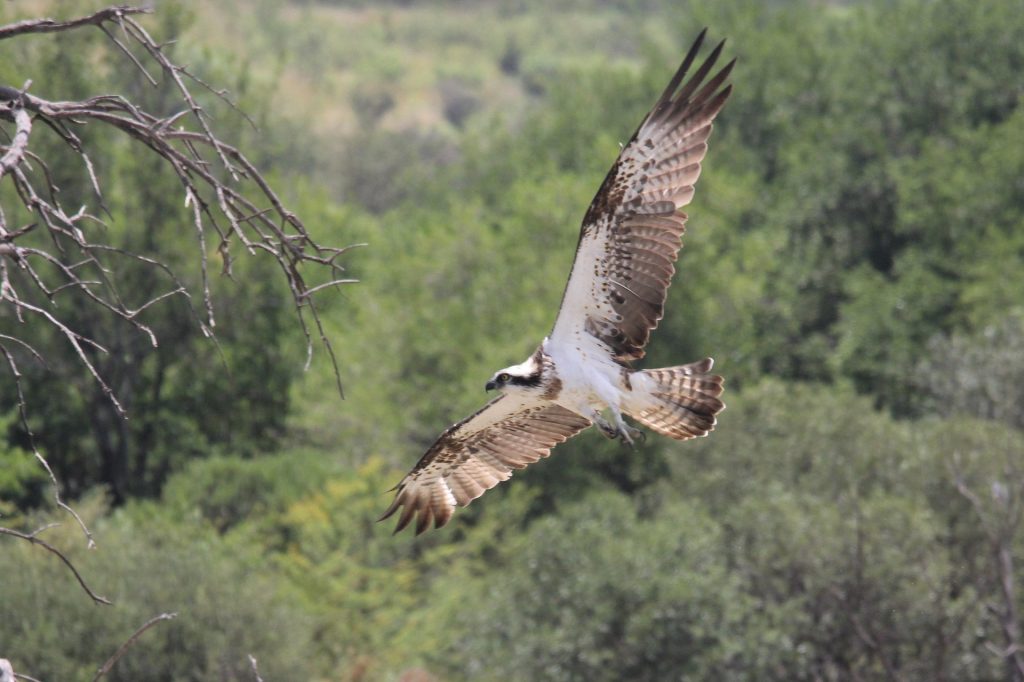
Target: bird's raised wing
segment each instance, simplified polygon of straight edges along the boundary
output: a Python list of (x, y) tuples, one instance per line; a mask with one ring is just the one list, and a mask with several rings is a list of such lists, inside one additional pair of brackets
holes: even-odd
[(589, 419), (549, 401), (525, 398), (512, 394), (503, 394), (469, 417), (448, 428), (397, 486), (395, 498), (380, 520), (388, 518), (404, 505), (395, 532), (402, 531), (418, 513), (416, 535), (425, 531), (431, 522), (437, 529), (449, 522), (456, 506), (465, 506), (491, 488), (510, 477), (514, 469), (521, 469), (549, 455), (552, 447), (566, 440), (591, 424)]
[(682, 83), (705, 37), (702, 32), (651, 112), (645, 118), (609, 172), (585, 215), (575, 260), (550, 339), (556, 343), (574, 344), (585, 334), (597, 339), (622, 363), (642, 357), (650, 334), (661, 318), (687, 218), (679, 209), (691, 201), (714, 120), (731, 92), (731, 86), (723, 86), (736, 60), (731, 61), (705, 83), (725, 43), (720, 43), (686, 83)]

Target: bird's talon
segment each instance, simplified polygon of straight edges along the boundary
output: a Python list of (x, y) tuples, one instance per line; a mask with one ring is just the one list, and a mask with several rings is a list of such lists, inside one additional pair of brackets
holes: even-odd
[(614, 439), (619, 437), (620, 433), (620, 429), (603, 418), (600, 414), (594, 413), (590, 417), (593, 422), (599, 429), (604, 436), (609, 439)]
[(626, 426), (619, 431), (619, 436), (623, 443), (630, 446), (631, 448), (635, 448), (638, 443), (641, 444), (646, 441), (646, 433), (640, 429), (633, 428)]

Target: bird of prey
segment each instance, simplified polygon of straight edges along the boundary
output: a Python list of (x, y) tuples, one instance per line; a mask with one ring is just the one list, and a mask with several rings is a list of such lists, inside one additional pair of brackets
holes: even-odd
[(575, 258), (553, 329), (526, 361), (497, 371), (485, 385), (500, 394), (477, 412), (446, 429), (395, 489), (396, 495), (381, 521), (402, 509), (395, 532), (401, 531), (416, 517), (416, 533), (446, 525), (457, 506), (465, 506), (521, 468), (548, 456), (555, 446), (595, 423), (604, 435), (630, 444), (644, 433), (626, 423), (623, 414), (658, 433), (681, 441), (710, 433), (722, 408), (722, 378), (711, 373), (712, 359), (654, 370), (634, 370), (630, 363), (643, 357), (650, 334), (661, 318), (687, 218), (680, 209), (691, 201), (715, 118), (732, 92), (727, 80), (735, 59), (708, 79), (725, 43), (720, 43), (686, 81), (707, 31), (703, 30), (665, 90), (613, 164), (584, 217)]

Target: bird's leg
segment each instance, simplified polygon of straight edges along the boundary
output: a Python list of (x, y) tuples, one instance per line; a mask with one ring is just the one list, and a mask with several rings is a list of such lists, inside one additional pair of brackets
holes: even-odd
[(629, 426), (624, 424), (619, 436), (623, 442), (631, 447), (635, 447), (635, 441), (643, 444), (646, 440), (646, 434), (643, 430)]
[(634, 439), (642, 443), (646, 441), (646, 434), (642, 430), (633, 427), (626, 423), (619, 410), (614, 410), (617, 435), (623, 442), (631, 447), (635, 447)]
[(618, 430), (603, 417), (601, 415), (597, 415), (597, 419), (594, 420), (594, 422), (604, 435), (604, 437), (613, 439), (618, 437)]
[(620, 411), (613, 408), (614, 424), (604, 418), (598, 410), (591, 410), (586, 416), (595, 423), (605, 437), (612, 439), (620, 439), (623, 443), (633, 447), (636, 441), (643, 443), (646, 439), (646, 433), (639, 429), (633, 427), (625, 422)]
[(620, 437), (620, 432), (618, 428), (609, 422), (598, 412), (596, 411), (587, 416), (595, 423), (606, 438), (613, 439)]

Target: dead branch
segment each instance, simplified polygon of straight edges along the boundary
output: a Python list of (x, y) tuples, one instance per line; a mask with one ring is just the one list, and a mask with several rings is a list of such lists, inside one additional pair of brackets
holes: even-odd
[(14, 673), (14, 677), (19, 680), (25, 680), (28, 682), (41, 682), (41, 681), (33, 677), (23, 673)]
[(1009, 463), (1004, 472), (1004, 481), (993, 481), (990, 486), (991, 502), (987, 503), (970, 487), (965, 479), (958, 456), (948, 465), (957, 492), (968, 501), (978, 518), (988, 541), (993, 556), (994, 570), (1001, 603), (989, 603), (988, 607), (998, 619), (1002, 630), (1003, 642), (1001, 646), (990, 641), (986, 643), (986, 648), (1004, 661), (1008, 681), (1024, 682), (1024, 651), (1016, 593), (1016, 576), (1014, 564), (1013, 548), (1016, 534), (1024, 518), (1024, 477), (1018, 468)]
[[(222, 274), (230, 276), (234, 250), (272, 258), (287, 283), (307, 347), (307, 368), (315, 346), (309, 319), (331, 363), (340, 394), (340, 372), (313, 296), (320, 291), (356, 281), (345, 277), (339, 259), (349, 248), (320, 245), (243, 152), (219, 138), (191, 89), (208, 90), (238, 112), (226, 93), (215, 89), (168, 56), (165, 43), (157, 42), (136, 19), (152, 10), (140, 7), (113, 6), (70, 20), (32, 19), (0, 26), (0, 40), (95, 27), (150, 85), (159, 85), (155, 73), (172, 86), (182, 109), (167, 115), (154, 115), (123, 96), (102, 93), (79, 101), (52, 100), (31, 92), (31, 80), (19, 88), (0, 83), (0, 142), (0, 182), (10, 183), (17, 204), (33, 217), (28, 224), (10, 225), (0, 204), (0, 314), (26, 330), (35, 324), (55, 330), (123, 419), (128, 413), (93, 358), (107, 352), (99, 340), (77, 328), (60, 305), (72, 291), (82, 295), (96, 313), (125, 321), (154, 348), (160, 341), (140, 318), (143, 311), (177, 297), (186, 303), (202, 335), (212, 338), (216, 320), (209, 279), (207, 242), (213, 243), (223, 261)], [(200, 283), (193, 291), (158, 255), (133, 253), (111, 242), (101, 215), (109, 214), (103, 200), (102, 186), (80, 133), (86, 127), (107, 128), (136, 141), (143, 152), (156, 155), (180, 183), (184, 207), (181, 223), (194, 233)], [(0, 336), (0, 350), (15, 384), (21, 424), (33, 453), (50, 477), (57, 506), (74, 517), (93, 547), (92, 535), (80, 517), (61, 498), (59, 481), (33, 441), (19, 364), (27, 357), (45, 366), (47, 359), (14, 331), (5, 328)], [(48, 160), (32, 150), (38, 135), (54, 133), (81, 163), (83, 185), (91, 190), (98, 209), (94, 215), (86, 206), (64, 207)], [(115, 277), (124, 258), (139, 262), (166, 278), (167, 286), (141, 303), (129, 305), (122, 296)], [(92, 599), (107, 603), (90, 590), (64, 555), (33, 535), (2, 528), (3, 533), (38, 544), (62, 558)], [(307, 285), (307, 276), (327, 284)]]
[(49, 33), (69, 30), (88, 25), (101, 26), (106, 22), (115, 21), (121, 17), (137, 14), (149, 13), (151, 10), (143, 8), (124, 6), (112, 6), (98, 11), (91, 15), (67, 21), (57, 21), (47, 18), (34, 19), (21, 21), (5, 26), (0, 26), (0, 40), (6, 39), (18, 35), (33, 33)]
[[(220, 139), (211, 128), (209, 116), (190, 91), (189, 83), (210, 90), (233, 106), (223, 91), (217, 91), (169, 58), (162, 47), (133, 17), (149, 10), (136, 7), (110, 7), (81, 18), (64, 21), (40, 18), (0, 27), (0, 40), (30, 33), (50, 33), (97, 26), (150, 82), (157, 84), (143, 63), (147, 59), (156, 65), (176, 90), (184, 109), (168, 116), (154, 116), (120, 95), (103, 94), (80, 101), (50, 100), (0, 84), (0, 118), (15, 122), (15, 132), (0, 161), (0, 178), (9, 177), (24, 207), (37, 216), (53, 240), (53, 250), (31, 249), (18, 243), (27, 229), (9, 230), (0, 212), (1, 303), (14, 309), (20, 322), (27, 311), (59, 330), (123, 417), (124, 411), (82, 349), (83, 344), (102, 350), (98, 343), (76, 332), (56, 315), (31, 304), (13, 281), (16, 275), (56, 306), (59, 293), (71, 289), (81, 292), (103, 311), (129, 322), (155, 346), (159, 340), (138, 319), (139, 312), (170, 296), (182, 296), (192, 306), (192, 293), (175, 277), (174, 286), (134, 309), (125, 305), (107, 274), (117, 270), (110, 258), (116, 253), (137, 259), (145, 257), (116, 250), (90, 227), (103, 223), (82, 208), (69, 213), (56, 198), (59, 192), (43, 159), (31, 156), (29, 146), (33, 120), (44, 122), (80, 157), (98, 201), (102, 201), (100, 183), (76, 130), (87, 125), (103, 125), (131, 137), (162, 159), (179, 180), (196, 237), (201, 276), (202, 331), (209, 336), (217, 323), (210, 292), (206, 244), (208, 230), (215, 231), (226, 274), (230, 274), (232, 245), (239, 244), (250, 254), (267, 253), (275, 260), (287, 282), (311, 353), (313, 341), (304, 316), (311, 316), (337, 376), (338, 367), (311, 295), (323, 289), (354, 282), (344, 277), (338, 259), (348, 249), (321, 246), (242, 151)], [(307, 287), (303, 265), (324, 271), (324, 284)], [(50, 285), (36, 263), (56, 266), (60, 276), (58, 284)], [(171, 272), (167, 266), (150, 258), (160, 270)], [(98, 279), (86, 279), (79, 273), (91, 271)], [(118, 27), (120, 38), (108, 28)], [(42, 175), (30, 171), (37, 166)]]
[(58, 549), (38, 537), (39, 533), (53, 527), (53, 523), (30, 533), (25, 533), (0, 526), (0, 534), (8, 535), (22, 539), (39, 546), (54, 554), (67, 566), (83, 589), (93, 601), (99, 604), (109, 605), (113, 604), (108, 599), (97, 594), (90, 588), (72, 562)]
[[(121, 644), (118, 648), (98, 670), (92, 681), (95, 682), (107, 674), (113, 667), (127, 652), (130, 647), (148, 630), (160, 622), (176, 618), (177, 613), (162, 613), (152, 618), (141, 626)], [(0, 682), (13, 682), (17, 679), (23, 679), (32, 682), (38, 682), (38, 680), (22, 673), (15, 673), (9, 661), (5, 659), (0, 659)], [(256, 671), (256, 660), (250, 655), (250, 659), (254, 672)], [(256, 672), (258, 682), (262, 681)]]
[(95, 547), (93, 535), (87, 526), (75, 510), (64, 502), (61, 495), (61, 490), (58, 480), (49, 464), (36, 445), (34, 434), (28, 421), (27, 404), (25, 400), (21, 381), (22, 377), (15, 362), (12, 354), (4, 344), (5, 341), (11, 341), (26, 348), (38, 362), (44, 363), (42, 356), (28, 344), (16, 338), (0, 334), (0, 352), (4, 355), (11, 373), (14, 379), (18, 400), (19, 418), (34, 456), (47, 473), (51, 482), (55, 502), (58, 507), (73, 517), (83, 532), (87, 540), (87, 546), (91, 549)]
[(41, 682), (35, 678), (23, 673), (17, 673), (13, 671), (13, 667), (7, 659), (0, 659), (0, 682), (15, 682), (15, 680), (26, 680), (29, 682)]
[(255, 680), (255, 682), (264, 682), (259, 672), (257, 659), (251, 654), (249, 654), (248, 657)]
[(31, 117), (23, 107), (14, 108), (9, 105), (10, 115), (16, 126), (14, 138), (6, 153), (0, 159), (0, 178), (22, 162), (26, 152), (32, 125)]
[(117, 662), (138, 639), (146, 631), (161, 621), (170, 620), (176, 617), (177, 613), (162, 613), (150, 619), (136, 630), (115, 652), (103, 665), (97, 672), (92, 681), (95, 682), (108, 673)]

